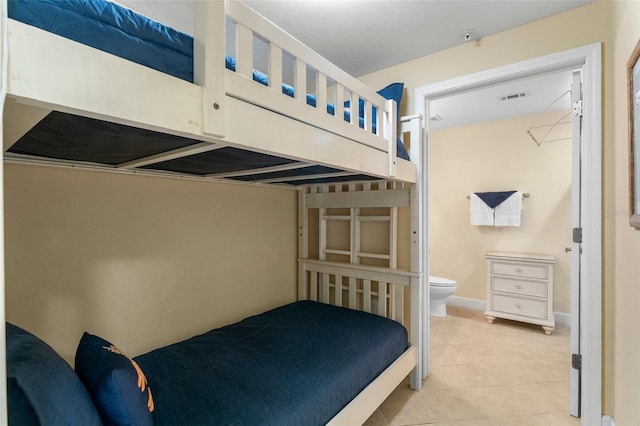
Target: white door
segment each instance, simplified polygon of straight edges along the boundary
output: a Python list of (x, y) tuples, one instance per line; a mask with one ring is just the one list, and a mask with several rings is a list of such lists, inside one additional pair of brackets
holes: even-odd
[(572, 89), (571, 93), (573, 110), (572, 121), (572, 137), (573, 141), (572, 150), (572, 225), (573, 231), (571, 247), (571, 304), (570, 345), (572, 366), (570, 376), (570, 387), (571, 391), (570, 404), (570, 415), (580, 417), (581, 363), (580, 340), (580, 306), (581, 256), (582, 252), (581, 243), (582, 238), (581, 217), (581, 193), (582, 189), (581, 180), (582, 149), (582, 93), (581, 70), (573, 71)]

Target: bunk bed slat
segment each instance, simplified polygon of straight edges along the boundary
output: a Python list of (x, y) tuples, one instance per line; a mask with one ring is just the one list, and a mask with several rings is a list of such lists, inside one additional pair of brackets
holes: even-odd
[[(372, 106), (371, 102), (365, 99), (364, 102), (363, 107), (364, 111), (360, 115), (364, 117), (364, 130), (370, 132), (372, 132)], [(377, 115), (380, 116), (380, 114)]]
[(359, 97), (355, 92), (351, 91), (350, 95), (350, 99), (349, 103), (351, 111), (351, 124), (356, 125), (358, 125), (359, 110), (360, 106)]
[(307, 83), (307, 66), (305, 62), (298, 58), (295, 59), (294, 74), (294, 80), (295, 98), (306, 105)]
[(130, 169), (140, 167), (184, 157), (189, 155), (193, 155), (218, 149), (224, 148), (226, 145), (217, 145), (206, 142), (193, 145), (171, 151), (153, 155), (119, 164), (117, 168)]
[(390, 251), (389, 255), (390, 259), (389, 267), (393, 268), (397, 268), (398, 237), (398, 231), (397, 233), (398, 223), (398, 207), (390, 207), (390, 214), (388, 218), (390, 223), (389, 228)]
[(392, 305), (393, 307), (393, 313), (391, 318), (403, 324), (404, 320), (404, 288), (400, 286), (394, 284), (392, 287), (392, 293), (394, 301)]
[(360, 250), (360, 223), (357, 219), (360, 212), (360, 208), (350, 208), (350, 263), (359, 263), (359, 259), (357, 254)]
[[(385, 115), (384, 123), (388, 123), (386, 128), (383, 129), (385, 133), (379, 133), (385, 136), (389, 142), (388, 152), (389, 164), (389, 176), (394, 177), (397, 175), (396, 146), (397, 125), (396, 108), (396, 104), (394, 100), (387, 100), (387, 110), (378, 113), (378, 119), (381, 115)], [(381, 123), (381, 128), (386, 125)]]
[(283, 80), (282, 76), (283, 76), (282, 62), (283, 58), (282, 53), (282, 49), (278, 46), (273, 43), (269, 43), (269, 61), (268, 65), (269, 83), (270, 87), (278, 90), (281, 88)]
[(335, 117), (342, 120), (344, 116), (344, 86), (340, 83), (336, 81), (335, 88), (336, 92), (335, 113)]
[(342, 275), (336, 275), (335, 278), (335, 288), (334, 299), (335, 305), (340, 306), (342, 306), (343, 301), (343, 297), (342, 292), (343, 292)]
[(350, 276), (349, 279), (349, 308), (354, 309), (358, 308), (357, 307), (357, 281), (355, 277)]
[(240, 23), (235, 24), (236, 36), (236, 73), (237, 73), (249, 79), (253, 79), (253, 71), (254, 67), (253, 54), (253, 31)]
[(366, 312), (372, 313), (372, 302), (371, 283), (371, 279), (363, 279), (362, 288), (362, 309)]
[(387, 317), (387, 291), (388, 287), (387, 283), (379, 281), (378, 284), (378, 296), (377, 311), (378, 315)]
[(310, 300), (315, 301), (319, 300), (318, 299), (318, 273), (314, 271), (311, 272), (310, 293)]
[(320, 276), (320, 283), (321, 287), (320, 298), (320, 302), (325, 303), (329, 303), (330, 285), (330, 275), (326, 273), (325, 273), (321, 275)]
[(327, 107), (327, 77), (324, 73), (320, 72), (316, 72), (316, 96), (317, 100), (316, 107), (321, 111), (326, 111)]

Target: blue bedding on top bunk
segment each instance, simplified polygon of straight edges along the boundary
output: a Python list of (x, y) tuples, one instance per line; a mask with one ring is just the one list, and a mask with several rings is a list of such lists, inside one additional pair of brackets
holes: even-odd
[(191, 82), (193, 81), (193, 39), (188, 35), (149, 19), (130, 10), (104, 0), (8, 0), (8, 16), (11, 18), (135, 62)]
[[(193, 83), (193, 37), (173, 29), (118, 5), (104, 0), (8, 0), (8, 14), (11, 18), (87, 45)], [(397, 139), (397, 155), (401, 158), (409, 160), (409, 156), (402, 141)], [(268, 86), (268, 76), (254, 69), (253, 80)], [(294, 87), (282, 83), (282, 93), (294, 97)], [(235, 59), (227, 55), (225, 67), (235, 72)], [(307, 93), (306, 101), (308, 105), (316, 107), (316, 97)], [(335, 115), (335, 107), (329, 104), (326, 109), (329, 114)], [(359, 126), (364, 129), (364, 120), (362, 112), (359, 118)], [(350, 121), (350, 111), (344, 111), (344, 121)], [(375, 124), (372, 131), (376, 133)]]
[(156, 425), (325, 425), (337, 412), (408, 348), (407, 330), (397, 322), (371, 314), (310, 301), (299, 301), (134, 358), (147, 377), (155, 402), (154, 421)]

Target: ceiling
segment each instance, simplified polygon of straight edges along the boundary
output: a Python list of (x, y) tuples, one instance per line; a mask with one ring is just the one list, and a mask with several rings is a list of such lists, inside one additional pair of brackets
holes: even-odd
[(477, 39), (593, 2), (593, 0), (493, 0), (489, 1), (473, 0), (242, 0), (249, 6), (352, 75), (359, 76), (461, 44), (465, 42), (463, 34), (466, 30), (472, 30), (471, 39)]
[[(471, 41), (594, 2), (596, 0), (241, 0), (246, 4), (352, 75), (360, 76), (465, 43), (464, 34), (469, 33)], [(570, 74), (564, 73), (486, 89), (433, 102), (430, 116), (439, 115), (442, 121), (431, 121), (432, 129), (442, 128), (518, 115), (540, 113), (570, 87)], [(182, 31), (193, 34), (193, 0), (117, 0), (118, 2)], [(518, 92), (530, 95), (507, 102), (497, 102), (498, 97)], [(559, 102), (552, 107), (568, 108), (568, 104)]]
[(554, 73), (525, 78), (498, 85), (490, 86), (433, 100), (429, 105), (429, 130), (437, 130), (517, 117), (528, 115), (532, 116), (532, 124), (546, 124), (556, 116), (555, 111), (570, 111), (571, 104), (572, 71), (559, 71)]

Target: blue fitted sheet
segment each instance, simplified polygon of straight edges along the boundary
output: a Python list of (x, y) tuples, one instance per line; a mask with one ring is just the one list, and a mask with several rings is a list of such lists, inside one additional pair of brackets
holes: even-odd
[[(173, 29), (106, 0), (8, 0), (8, 14), (11, 18), (104, 51), (193, 83), (193, 37)], [(254, 69), (253, 80), (268, 86), (268, 76)], [(397, 139), (397, 155), (401, 158), (410, 159), (402, 141)], [(282, 92), (289, 96), (294, 97), (294, 87), (283, 83)], [(235, 59), (226, 55), (226, 68), (235, 71)], [(306, 100), (307, 104), (316, 107), (316, 100), (313, 95), (308, 94)], [(329, 104), (327, 110), (328, 114), (335, 115), (335, 107)], [(344, 111), (344, 121), (350, 121), (350, 112)], [(360, 127), (364, 129), (364, 119), (361, 115), (359, 121)], [(375, 125), (371, 131), (376, 132)]]
[(147, 376), (155, 401), (154, 423), (158, 425), (322, 425), (326, 423), (378, 375), (408, 348), (407, 330), (397, 322), (371, 314), (309, 301), (299, 301), (134, 358)]

